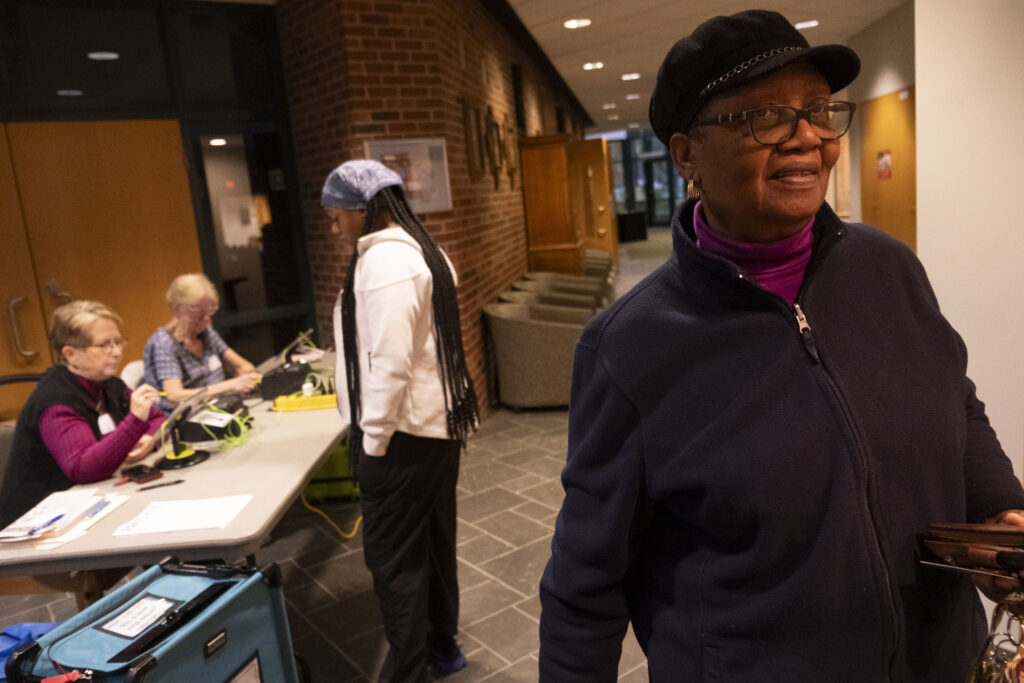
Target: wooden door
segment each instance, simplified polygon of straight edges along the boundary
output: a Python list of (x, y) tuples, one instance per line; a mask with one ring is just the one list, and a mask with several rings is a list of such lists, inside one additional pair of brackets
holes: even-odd
[(581, 240), (575, 220), (580, 210), (574, 209), (573, 202), (579, 200), (573, 194), (574, 175), (571, 168), (570, 151), (571, 137), (566, 135), (544, 136), (520, 139), (520, 156), (528, 246), (528, 267), (532, 270), (547, 270), (577, 274), (581, 272)]
[(583, 239), (583, 247), (609, 253), (617, 266), (618, 260), (618, 234), (613, 193), (614, 189), (607, 144), (604, 138), (580, 141), (581, 158), (583, 162), (584, 181), (586, 185), (586, 191), (588, 219), (588, 229)]
[[(43, 373), (51, 364), (43, 313), (39, 297), (20, 204), (17, 194), (15, 178), (8, 147), (6, 126), (0, 123), (0, 242), (0, 252), (3, 256), (3, 264), (0, 268), (0, 289), (3, 321), (0, 328), (0, 376)], [(0, 420), (13, 419), (34, 387), (34, 383), (0, 384)]]
[(202, 270), (179, 124), (171, 119), (138, 121), (41, 122), (7, 124), (10, 148), (38, 289), (45, 315), (72, 298), (100, 300), (120, 314), (124, 321), (123, 335), (129, 340), (124, 362), (140, 359), (147, 337), (171, 318), (163, 299), (169, 283), (178, 274)]
[(873, 225), (889, 233), (916, 250), (916, 152), (914, 87), (861, 103), (857, 115), (861, 117), (863, 135), (861, 157), (861, 192), (863, 222)]

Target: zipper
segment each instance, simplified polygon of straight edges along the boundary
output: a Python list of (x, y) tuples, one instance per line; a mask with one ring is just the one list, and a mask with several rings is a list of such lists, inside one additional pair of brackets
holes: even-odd
[[(871, 522), (871, 537), (877, 557), (880, 558), (880, 569), (883, 576), (891, 621), (894, 626), (898, 621), (898, 615), (891, 577), (877, 530), (876, 517), (872, 510), (869, 487), (869, 463), (856, 427), (856, 423), (842, 393), (829, 372), (822, 366), (822, 374), (839, 407), (853, 441), (854, 452), (863, 475), (863, 499), (867, 515)], [(812, 333), (812, 329), (803, 310), (799, 304), (794, 301), (793, 312), (805, 348), (816, 364), (821, 365)], [(899, 648), (901, 639), (899, 629), (894, 627), (892, 631), (893, 639), (893, 650), (889, 658), (890, 680), (895, 656)]]
[[(823, 367), (816, 346), (811, 326), (801, 306), (795, 300), (791, 308), (785, 299), (764, 289), (748, 278), (732, 263), (722, 259), (732, 270), (733, 276), (751, 286), (761, 293), (776, 299), (781, 307), (794, 317), (804, 348), (816, 365), (822, 366), (821, 372), (839, 408), (853, 441), (853, 457), (857, 459), (863, 478), (863, 503), (871, 523), (870, 530), (876, 556), (879, 560), (879, 568), (884, 580), (885, 594), (888, 599), (889, 614), (893, 648), (889, 656), (889, 680), (893, 680), (893, 665), (902, 640), (897, 626), (898, 612), (891, 577), (877, 529), (876, 516), (872, 511), (869, 489), (869, 464), (856, 428), (856, 423), (842, 393), (827, 369)], [(819, 267), (824, 256), (845, 234), (845, 229), (826, 227), (830, 232), (824, 234), (805, 271), (803, 283), (797, 296), (797, 300), (806, 300), (805, 288)]]
[(815, 364), (821, 364), (812, 333), (812, 329), (799, 303), (794, 302), (792, 310), (798, 326), (800, 337), (806, 352), (814, 360)]

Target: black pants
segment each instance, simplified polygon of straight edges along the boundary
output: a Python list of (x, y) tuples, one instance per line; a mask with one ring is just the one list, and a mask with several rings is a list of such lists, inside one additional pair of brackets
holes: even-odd
[(390, 646), (379, 680), (398, 683), (428, 681), (427, 658), (428, 647), (445, 657), (454, 656), (458, 617), (458, 591), (455, 546), (456, 522), (456, 488), (460, 454), (459, 442), (450, 440), (425, 438), (396, 432), (384, 457), (361, 455), (359, 463), (359, 478), (363, 516), (363, 541), (365, 561), (373, 577), (374, 589), (380, 605), (386, 638)]

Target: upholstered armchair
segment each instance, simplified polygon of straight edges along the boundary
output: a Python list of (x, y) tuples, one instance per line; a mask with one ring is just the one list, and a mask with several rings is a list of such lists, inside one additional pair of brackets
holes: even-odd
[(579, 283), (575, 284), (554, 279), (528, 279), (524, 278), (511, 284), (512, 290), (535, 292), (569, 294), (589, 297), (593, 302), (593, 307), (601, 307), (605, 304), (606, 296), (605, 290), (600, 284), (586, 283)]
[(532, 291), (506, 290), (498, 295), (498, 302), (529, 304), (537, 304), (557, 306), (564, 306), (585, 309), (592, 314), (596, 312), (593, 296), (543, 291)]
[(489, 342), (493, 351), (498, 398), (501, 403), (514, 408), (563, 406), (568, 404), (575, 345), (591, 313), (588, 309), (515, 303), (493, 303), (484, 307), (484, 315), (489, 333)]

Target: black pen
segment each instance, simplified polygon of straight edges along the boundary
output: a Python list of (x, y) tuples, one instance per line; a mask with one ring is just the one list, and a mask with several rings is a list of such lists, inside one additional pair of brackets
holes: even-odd
[(166, 482), (140, 487), (142, 488), (137, 489), (139, 492), (177, 484), (183, 483), (186, 480), (175, 480), (173, 481)]

